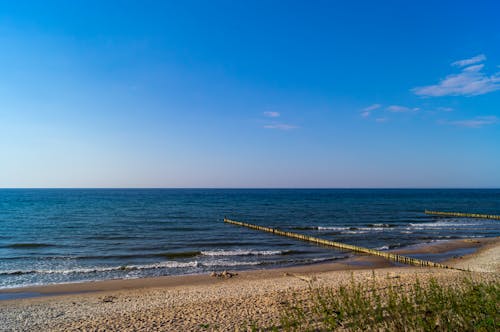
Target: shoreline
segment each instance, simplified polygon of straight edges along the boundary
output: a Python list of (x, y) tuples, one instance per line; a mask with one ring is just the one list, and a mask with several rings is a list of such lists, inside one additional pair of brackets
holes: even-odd
[(456, 257), (446, 262), (455, 266), (468, 265), (474, 272), (438, 268), (395, 265), (380, 257), (356, 256), (351, 263), (330, 263), (266, 270), (244, 271), (231, 278), (222, 278), (203, 275), (117, 280), (86, 283), (46, 286), (31, 290), (45, 291), (64, 290), (81, 292), (56, 295), (46, 293), (46, 296), (0, 301), (0, 319), (3, 323), (1, 329), (12, 331), (40, 330), (61, 331), (101, 330), (132, 331), (170, 330), (175, 331), (224, 331), (249, 330), (253, 326), (269, 327), (279, 325), (285, 304), (309, 299), (311, 287), (322, 287), (335, 288), (355, 282), (359, 283), (376, 282), (382, 286), (409, 285), (418, 280), (424, 284), (433, 279), (453, 286), (465, 278), (499, 281), (500, 237), (490, 238), (452, 241), (447, 243), (437, 243), (428, 250), (441, 252), (446, 249), (455, 249), (463, 246), (476, 248), (475, 253), (462, 257)]
[[(0, 289), (0, 303), (29, 299), (78, 295), (89, 293), (97, 293), (114, 291), (164, 287), (194, 286), (213, 285), (221, 282), (220, 278), (215, 278), (206, 273), (202, 274), (179, 275), (125, 279), (113, 279), (67, 283), (40, 285)], [(276, 268), (230, 271), (240, 277), (252, 279), (257, 278), (271, 278), (286, 274), (297, 274), (318, 273), (336, 271), (342, 271), (371, 270), (395, 267), (406, 268), (412, 268), (406, 265), (389, 261), (384, 258), (360, 254), (355, 254), (354, 256), (336, 261)], [(493, 237), (489, 238), (476, 238), (445, 240), (439, 240), (435, 242), (416, 244), (408, 247), (389, 250), (387, 251), (403, 255), (431, 256), (430, 260), (442, 262), (449, 262), (458, 263), (457, 258), (463, 256), (468, 257), (500, 241), (500, 237)], [(440, 259), (440, 255), (444, 255), (445, 259)]]

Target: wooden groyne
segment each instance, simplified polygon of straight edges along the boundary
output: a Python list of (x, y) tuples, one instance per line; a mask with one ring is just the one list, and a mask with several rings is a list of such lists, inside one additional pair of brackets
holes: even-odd
[(318, 244), (361, 253), (382, 257), (397, 262), (410, 265), (430, 267), (435, 267), (449, 269), (457, 269), (452, 267), (434, 262), (412, 258), (392, 253), (346, 244), (327, 240), (291, 232), (287, 232), (272, 228), (231, 220), (224, 217), (224, 222), (231, 224), (271, 233), (282, 236), (293, 238)]
[(463, 217), (472, 218), (491, 219), (500, 220), (500, 215), (479, 214), (470, 213), (450, 212), (446, 212), (436, 211), (424, 210), (425, 214), (441, 216), (448, 217)]

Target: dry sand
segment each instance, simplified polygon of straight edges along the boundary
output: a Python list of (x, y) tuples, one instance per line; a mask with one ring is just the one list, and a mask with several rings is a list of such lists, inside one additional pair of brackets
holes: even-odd
[[(450, 282), (465, 275), (498, 278), (500, 238), (488, 239), (454, 241), (418, 248), (423, 252), (441, 252), (464, 247), (479, 247), (476, 253), (465, 257), (453, 259), (447, 263), (460, 268), (469, 268), (475, 272), (465, 272), (432, 268), (397, 267), (381, 258), (360, 256), (345, 262), (278, 269), (241, 272), (236, 276), (226, 279), (207, 275), (117, 280), (88, 283), (59, 285), (13, 290), (8, 292), (37, 292), (47, 296), (34, 298), (0, 301), (0, 330), (17, 331), (68, 331), (75, 330), (98, 331), (112, 330), (123, 331), (223, 331), (246, 330), (254, 323), (259, 326), (270, 326), (279, 324), (280, 309), (287, 301), (306, 296), (309, 285), (336, 287), (350, 282), (352, 278), (357, 281), (369, 280), (374, 277), (381, 282), (409, 283), (418, 277), (421, 281), (433, 277)], [(55, 293), (66, 295), (48, 296)]]

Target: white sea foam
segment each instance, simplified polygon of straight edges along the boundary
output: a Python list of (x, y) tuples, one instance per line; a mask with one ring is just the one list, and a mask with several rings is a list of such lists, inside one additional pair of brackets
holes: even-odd
[(221, 259), (217, 260), (214, 260), (206, 262), (201, 263), (205, 267), (223, 267), (228, 266), (226, 267), (245, 266), (253, 266), (262, 264), (262, 262), (256, 261), (247, 262), (243, 261), (229, 261)]
[(384, 227), (361, 227), (357, 228), (358, 230), (367, 231), (385, 231), (389, 230), (388, 228)]
[(371, 227), (381, 227), (388, 228), (392, 227), (392, 226), (388, 224), (378, 223), (374, 223), (376, 224), (371, 224)]
[(368, 231), (360, 230), (349, 230), (342, 232), (345, 234), (363, 234), (368, 233)]
[(411, 228), (419, 230), (430, 229), (451, 228), (472, 226), (476, 226), (480, 225), (478, 223), (454, 222), (432, 222), (428, 223), (410, 223), (409, 225)]
[(149, 269), (168, 268), (180, 268), (197, 267), (201, 265), (198, 261), (181, 262), (175, 261), (165, 261), (165, 262), (143, 265), (135, 265), (127, 266), (127, 268), (143, 270), (144, 269)]
[(317, 263), (327, 261), (337, 260), (342, 259), (348, 258), (350, 256), (345, 256), (337, 257), (339, 256), (335, 256), (333, 257), (315, 258), (311, 259), (312, 262)]
[(190, 268), (206, 267), (227, 266), (227, 267), (256, 265), (263, 264), (259, 261), (237, 261), (222, 259), (214, 259), (214, 260), (199, 262), (201, 261), (190, 261), (186, 262), (172, 261), (166, 261), (157, 263), (140, 265), (115, 266), (105, 267), (85, 268), (63, 269), (43, 270), (45, 269), (35, 270), (0, 270), (0, 275), (14, 275), (37, 274), (58, 274), (62, 275), (77, 274), (84, 274), (119, 271), (131, 271), (155, 269), (167, 269)]
[(319, 226), (318, 225), (317, 230), (337, 231), (340, 231), (347, 230), (351, 227), (344, 227), (326, 226)]
[[(346, 226), (342, 227), (336, 226), (319, 226), (315, 229), (322, 231), (338, 231), (343, 233), (352, 234), (354, 234), (351, 232), (356, 232), (361, 231), (365, 233), (369, 231), (387, 231), (391, 229), (391, 228), (385, 226), (381, 226), (385, 224), (375, 224), (374, 223), (374, 227), (364, 227)], [(375, 226), (376, 225), (381, 225), (379, 226)]]
[(282, 251), (276, 250), (247, 250), (239, 249), (237, 250), (223, 250), (205, 251), (201, 251), (201, 254), (205, 256), (249, 256), (254, 255), (258, 256), (260, 255), (264, 256), (273, 255), (280, 255), (286, 252)]
[(140, 270), (164, 268), (178, 268), (197, 267), (201, 264), (197, 261), (184, 262), (170, 261), (156, 263), (141, 265), (112, 266), (106, 267), (84, 268), (62, 269), (53, 269), (49, 270), (45, 269), (35, 270), (8, 270), (0, 271), (0, 275), (11, 275), (34, 274), (60, 274), (64, 275), (73, 274), (82, 274), (106, 272), (119, 271), (127, 271)]

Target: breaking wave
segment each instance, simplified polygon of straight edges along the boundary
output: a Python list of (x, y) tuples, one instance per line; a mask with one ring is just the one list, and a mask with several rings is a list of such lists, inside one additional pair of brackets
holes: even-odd
[(205, 256), (262, 256), (279, 255), (286, 254), (290, 251), (270, 250), (247, 250), (240, 249), (236, 250), (219, 250), (205, 251), (201, 251), (201, 254)]

